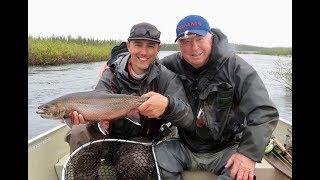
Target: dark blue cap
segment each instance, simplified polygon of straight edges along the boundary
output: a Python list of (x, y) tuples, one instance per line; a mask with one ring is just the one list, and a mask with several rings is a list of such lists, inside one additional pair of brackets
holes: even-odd
[(198, 35), (205, 36), (209, 31), (210, 33), (210, 27), (208, 21), (204, 18), (198, 15), (191, 15), (187, 16), (178, 22), (176, 29), (176, 37), (175, 42), (181, 37), (186, 34), (190, 33), (194, 33)]

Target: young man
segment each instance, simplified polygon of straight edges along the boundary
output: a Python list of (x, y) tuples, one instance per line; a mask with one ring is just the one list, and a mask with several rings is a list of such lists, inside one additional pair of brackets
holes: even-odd
[[(80, 113), (73, 112), (73, 125), (69, 134), (66, 139), (70, 146), (70, 152), (72, 152), (83, 144), (91, 141), (108, 137), (112, 138), (129, 139), (136, 137), (145, 137), (152, 141), (156, 137), (161, 124), (165, 122), (170, 122), (174, 125), (188, 129), (192, 128), (193, 118), (192, 111), (187, 101), (184, 89), (179, 77), (157, 62), (157, 55), (160, 49), (160, 33), (155, 26), (148, 23), (139, 23), (132, 27), (128, 40), (113, 48), (111, 57), (95, 89), (105, 90), (110, 93), (121, 94), (133, 94), (147, 96), (150, 98), (138, 108), (141, 116), (140, 122), (141, 126), (136, 125), (124, 118), (110, 122), (106, 121), (99, 123), (87, 123)], [(109, 135), (104, 135), (107, 131)], [(103, 132), (102, 134), (99, 129)]]
[(265, 147), (278, 121), (278, 112), (275, 106), (271, 101), (264, 85), (257, 73), (252, 67), (230, 49), (226, 36), (219, 29), (211, 29), (206, 19), (197, 15), (191, 15), (184, 18), (177, 24), (176, 31), (176, 36), (181, 52), (176, 53), (166, 57), (161, 61), (166, 67), (181, 77), (188, 99), (193, 111), (196, 128), (191, 134), (185, 127), (178, 126), (178, 130), (180, 139), (164, 142), (158, 145), (155, 149), (162, 175), (164, 179), (181, 179), (181, 172), (184, 170), (201, 169), (210, 171), (218, 175), (218, 179), (248, 179), (252, 180), (254, 176), (255, 163), (261, 161), (263, 156)]

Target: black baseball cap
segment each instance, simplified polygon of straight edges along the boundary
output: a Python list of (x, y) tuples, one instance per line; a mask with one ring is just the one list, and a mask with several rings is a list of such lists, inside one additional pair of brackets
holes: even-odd
[(130, 35), (128, 39), (128, 41), (133, 40), (137, 40), (141, 39), (148, 40), (160, 43), (161, 42), (160, 39), (161, 32), (153, 25), (152, 24), (143, 22), (144, 23), (140, 23), (133, 26), (130, 31)]

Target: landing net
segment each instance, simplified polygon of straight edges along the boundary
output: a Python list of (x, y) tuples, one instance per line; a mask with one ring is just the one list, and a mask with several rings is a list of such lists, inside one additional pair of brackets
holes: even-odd
[(156, 158), (154, 152), (154, 145), (141, 138), (136, 138), (131, 141), (119, 139), (102, 139), (84, 144), (72, 153), (64, 165), (62, 172), (62, 179), (65, 180), (125, 180), (137, 180), (160, 179), (159, 170), (156, 162)]

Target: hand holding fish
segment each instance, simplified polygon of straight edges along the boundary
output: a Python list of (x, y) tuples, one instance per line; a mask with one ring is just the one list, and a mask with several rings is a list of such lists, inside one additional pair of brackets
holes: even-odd
[(72, 124), (75, 125), (83, 124), (87, 123), (81, 114), (77, 114), (79, 113), (77, 111), (73, 111), (70, 116), (71, 118)]
[(141, 96), (144, 97), (149, 97), (149, 99), (143, 103), (138, 107), (140, 114), (150, 118), (157, 118), (162, 115), (165, 111), (169, 104), (169, 102), (168, 98), (158, 93), (156, 93), (151, 91), (147, 93)]
[[(85, 120), (83, 116), (76, 111), (73, 111), (70, 115), (69, 124), (66, 120), (62, 119), (61, 122), (66, 123), (67, 123), (67, 125), (71, 128), (72, 125), (86, 124), (88, 121)], [(107, 120), (103, 120), (98, 123), (98, 127), (99, 129), (104, 135), (109, 134), (109, 121)]]
[[(85, 124), (90, 121), (86, 121), (83, 116), (76, 111), (73, 111), (71, 115), (70, 114), (72, 124), (74, 125)], [(107, 120), (103, 120), (99, 122), (101, 127), (105, 129), (106, 130), (108, 130), (109, 126), (109, 121)]]

